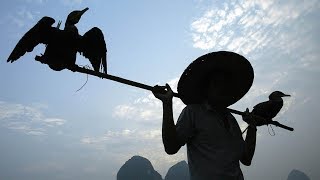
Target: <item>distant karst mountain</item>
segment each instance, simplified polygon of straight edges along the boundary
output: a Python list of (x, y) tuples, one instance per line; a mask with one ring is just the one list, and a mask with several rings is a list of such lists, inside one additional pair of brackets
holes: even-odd
[(162, 180), (162, 178), (160, 174), (156, 171), (154, 169), (150, 161), (147, 159), (143, 157), (139, 156), (133, 156), (132, 158), (127, 161), (126, 162), (120, 169), (117, 174), (117, 180)]
[(292, 170), (289, 174), (287, 180), (310, 180), (310, 178), (304, 173), (298, 170)]
[[(134, 156), (127, 161), (126, 161), (124, 165), (120, 168), (117, 174), (117, 180), (163, 180), (160, 174), (155, 170), (154, 169), (150, 161), (147, 159), (143, 157), (139, 156)], [(166, 175), (164, 180), (190, 180), (189, 169), (188, 165), (186, 161), (182, 161), (170, 167)], [(287, 180), (310, 180), (310, 179), (305, 173), (298, 170), (292, 170), (289, 174)]]
[(181, 161), (170, 168), (167, 173), (165, 177), (165, 180), (190, 180), (189, 170), (188, 163), (187, 165), (186, 161)]

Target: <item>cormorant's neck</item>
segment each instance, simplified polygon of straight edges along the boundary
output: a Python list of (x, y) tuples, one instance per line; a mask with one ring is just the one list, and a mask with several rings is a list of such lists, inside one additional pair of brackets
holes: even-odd
[(66, 27), (74, 27), (75, 25), (75, 24), (68, 21), (66, 21), (65, 26)]
[(72, 24), (67, 22), (65, 24), (64, 30), (71, 32), (79, 33), (78, 32), (78, 30), (76, 26), (74, 25), (76, 24)]

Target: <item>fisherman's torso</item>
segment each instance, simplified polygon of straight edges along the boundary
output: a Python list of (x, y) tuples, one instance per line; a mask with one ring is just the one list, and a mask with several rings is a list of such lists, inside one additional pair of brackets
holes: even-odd
[[(192, 180), (207, 180), (221, 179), (228, 180), (226, 179), (242, 180), (243, 178), (239, 163), (244, 147), (244, 143), (239, 126), (235, 119), (230, 113), (226, 114), (220, 113), (214, 110), (210, 110), (202, 104), (203, 105), (191, 105), (194, 110), (194, 124), (195, 134), (187, 143), (188, 159), (191, 177)], [(222, 121), (228, 121), (227, 125)]]

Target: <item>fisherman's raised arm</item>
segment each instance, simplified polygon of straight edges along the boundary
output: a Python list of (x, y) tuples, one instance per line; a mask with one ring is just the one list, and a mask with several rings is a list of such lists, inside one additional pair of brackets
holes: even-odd
[[(257, 130), (254, 119), (247, 113), (247, 115), (243, 116), (246, 122), (250, 122), (249, 125), (246, 136), (245, 141), (245, 148), (244, 153), (241, 159), (240, 158), (241, 163), (247, 166), (250, 166), (254, 155), (256, 144), (256, 132)], [(248, 113), (248, 110), (247, 111)]]
[[(174, 154), (178, 152), (181, 146), (179, 144), (177, 136), (176, 128), (174, 123), (173, 114), (172, 100), (173, 96), (173, 92), (168, 84), (166, 84), (166, 87), (159, 86), (155, 86), (153, 91), (152, 91), (155, 97), (161, 100), (163, 105), (163, 112), (162, 133), (162, 138), (165, 150), (166, 153), (172, 155), (170, 154)], [(167, 93), (158, 93), (165, 88), (166, 88)]]

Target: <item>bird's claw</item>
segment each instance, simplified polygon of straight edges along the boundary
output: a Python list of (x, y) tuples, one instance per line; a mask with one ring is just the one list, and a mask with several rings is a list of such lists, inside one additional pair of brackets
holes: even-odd
[(70, 65), (70, 66), (66, 68), (70, 70), (73, 72), (75, 72), (77, 68), (78, 67), (80, 66), (77, 66), (75, 63), (74, 65)]
[(35, 60), (40, 62), (44, 64), (46, 64), (46, 62), (43, 54), (40, 55), (42, 56), (38, 56), (38, 54), (35, 58)]

